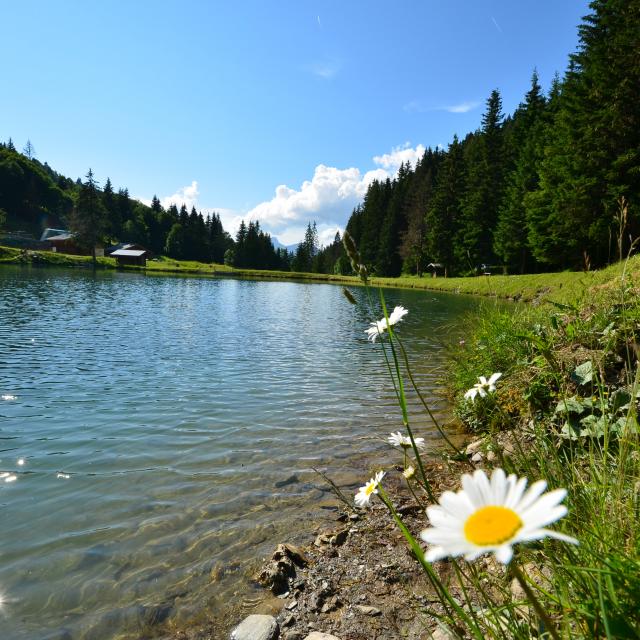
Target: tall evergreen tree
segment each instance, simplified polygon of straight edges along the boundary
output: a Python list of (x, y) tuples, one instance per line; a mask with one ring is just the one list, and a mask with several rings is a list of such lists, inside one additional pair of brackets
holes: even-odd
[(456, 260), (454, 246), (454, 240), (461, 215), (461, 198), (464, 191), (465, 179), (465, 169), (462, 145), (455, 134), (453, 140), (443, 158), (433, 196), (427, 208), (425, 221), (426, 227), (426, 247), (428, 255), (436, 262), (444, 266), (445, 276), (461, 269)]
[(487, 107), (482, 119), (482, 128), (480, 134), (469, 138), (465, 145), (465, 161), (467, 168), (467, 176), (465, 192), (462, 198), (462, 214), (457, 231), (456, 244), (458, 261), (463, 264), (465, 260), (476, 267), (480, 262), (491, 262), (493, 258), (493, 231), (496, 224), (503, 185), (502, 181), (503, 167), (502, 148), (503, 144), (502, 127), (503, 118), (501, 97), (498, 90), (493, 90), (487, 101)]
[(106, 226), (106, 213), (98, 189), (98, 184), (90, 168), (82, 185), (70, 221), (70, 227), (73, 232), (78, 243), (90, 249), (94, 265), (96, 261), (96, 244), (102, 241)]
[(537, 188), (539, 182), (538, 168), (542, 158), (543, 149), (540, 142), (543, 131), (546, 102), (539, 83), (537, 72), (533, 71), (531, 87), (515, 115), (515, 128), (513, 144), (517, 151), (516, 166), (506, 178), (504, 198), (499, 210), (498, 220), (493, 240), (494, 252), (511, 271), (525, 272), (530, 264), (531, 258), (528, 243), (528, 233), (525, 203), (525, 197)]
[(640, 21), (640, 2), (636, 0), (594, 0), (590, 5), (592, 12), (579, 28), (580, 46), (573, 56), (562, 87), (560, 105), (540, 169), (540, 186), (530, 198), (532, 227), (536, 230), (532, 249), (539, 260), (554, 267), (579, 267), (585, 254), (593, 265), (605, 264), (609, 254), (608, 244), (619, 197), (624, 194), (630, 202), (629, 211), (632, 215), (627, 232), (636, 238), (640, 232), (640, 111), (637, 107), (637, 98), (640, 93), (640, 39), (637, 34)]

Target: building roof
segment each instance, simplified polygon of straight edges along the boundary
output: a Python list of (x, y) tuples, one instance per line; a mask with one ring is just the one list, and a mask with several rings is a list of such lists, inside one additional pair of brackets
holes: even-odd
[(109, 254), (113, 257), (141, 257), (149, 252), (145, 250), (134, 250), (121, 249), (114, 251)]
[(73, 234), (66, 232), (59, 235), (51, 236), (47, 237), (45, 241), (64, 241), (69, 240), (73, 238)]
[(70, 234), (66, 229), (45, 228), (40, 238), (40, 241), (48, 240), (55, 237), (56, 238), (61, 235)]

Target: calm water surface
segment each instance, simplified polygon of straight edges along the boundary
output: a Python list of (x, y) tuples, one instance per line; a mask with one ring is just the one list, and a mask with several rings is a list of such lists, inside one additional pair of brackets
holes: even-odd
[[(349, 487), (366, 477), (371, 460), (383, 461), (389, 454), (383, 438), (401, 427), (379, 348), (366, 341), (367, 313), (349, 304), (336, 285), (177, 278), (0, 267), (0, 472), (18, 475), (13, 483), (0, 478), (0, 638), (7, 640), (137, 638), (150, 626), (181, 626), (204, 614), (224, 617), (229, 602), (250, 605), (257, 595), (246, 578), (280, 540), (305, 540), (334, 500), (310, 467), (325, 469), (339, 484)], [(399, 329), (412, 355), (421, 387), (429, 398), (437, 392), (444, 342), (459, 338), (456, 326), (463, 314), (478, 304), (474, 299), (422, 292), (387, 290), (387, 303), (411, 309)], [(429, 423), (417, 421), (419, 435), (438, 441)]]

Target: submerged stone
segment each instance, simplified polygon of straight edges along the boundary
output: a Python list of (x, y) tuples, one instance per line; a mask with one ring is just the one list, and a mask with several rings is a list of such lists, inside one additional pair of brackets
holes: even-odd
[(276, 619), (272, 616), (266, 615), (252, 614), (243, 620), (230, 634), (230, 640), (277, 640), (279, 633), (279, 628)]

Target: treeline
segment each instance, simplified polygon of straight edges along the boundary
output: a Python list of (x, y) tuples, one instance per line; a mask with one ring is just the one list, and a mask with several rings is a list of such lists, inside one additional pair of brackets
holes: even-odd
[(109, 178), (101, 189), (90, 169), (84, 181), (73, 180), (59, 174), (35, 157), (35, 150), (30, 141), (20, 153), (10, 138), (7, 143), (0, 143), (0, 225), (11, 231), (23, 231), (38, 238), (45, 228), (64, 228), (75, 232), (77, 240), (91, 252), (96, 243), (110, 243), (125, 242), (141, 244), (157, 255), (165, 255), (177, 259), (222, 263), (242, 267), (289, 270), (294, 256), (283, 249), (274, 249), (270, 236), (261, 230), (258, 223), (250, 222), (247, 227), (243, 221), (235, 240), (224, 229), (218, 213), (204, 215), (192, 207), (190, 212), (184, 204), (179, 209), (174, 203), (165, 209), (155, 195), (150, 206), (131, 198), (126, 187), (115, 190)]
[(627, 253), (640, 231), (640, 73), (640, 0), (596, 0), (579, 29), (579, 49), (571, 57), (564, 79), (555, 78), (546, 96), (534, 71), (529, 90), (514, 114), (504, 117), (500, 93), (495, 89), (488, 98), (480, 129), (459, 140), (456, 136), (446, 151), (428, 149), (416, 166), (403, 165), (395, 179), (372, 183), (361, 205), (355, 208), (347, 226), (367, 264), (379, 275), (396, 276), (402, 272), (421, 273), (428, 263), (438, 263), (449, 275), (477, 273), (480, 264), (502, 267), (512, 273), (601, 266)]

